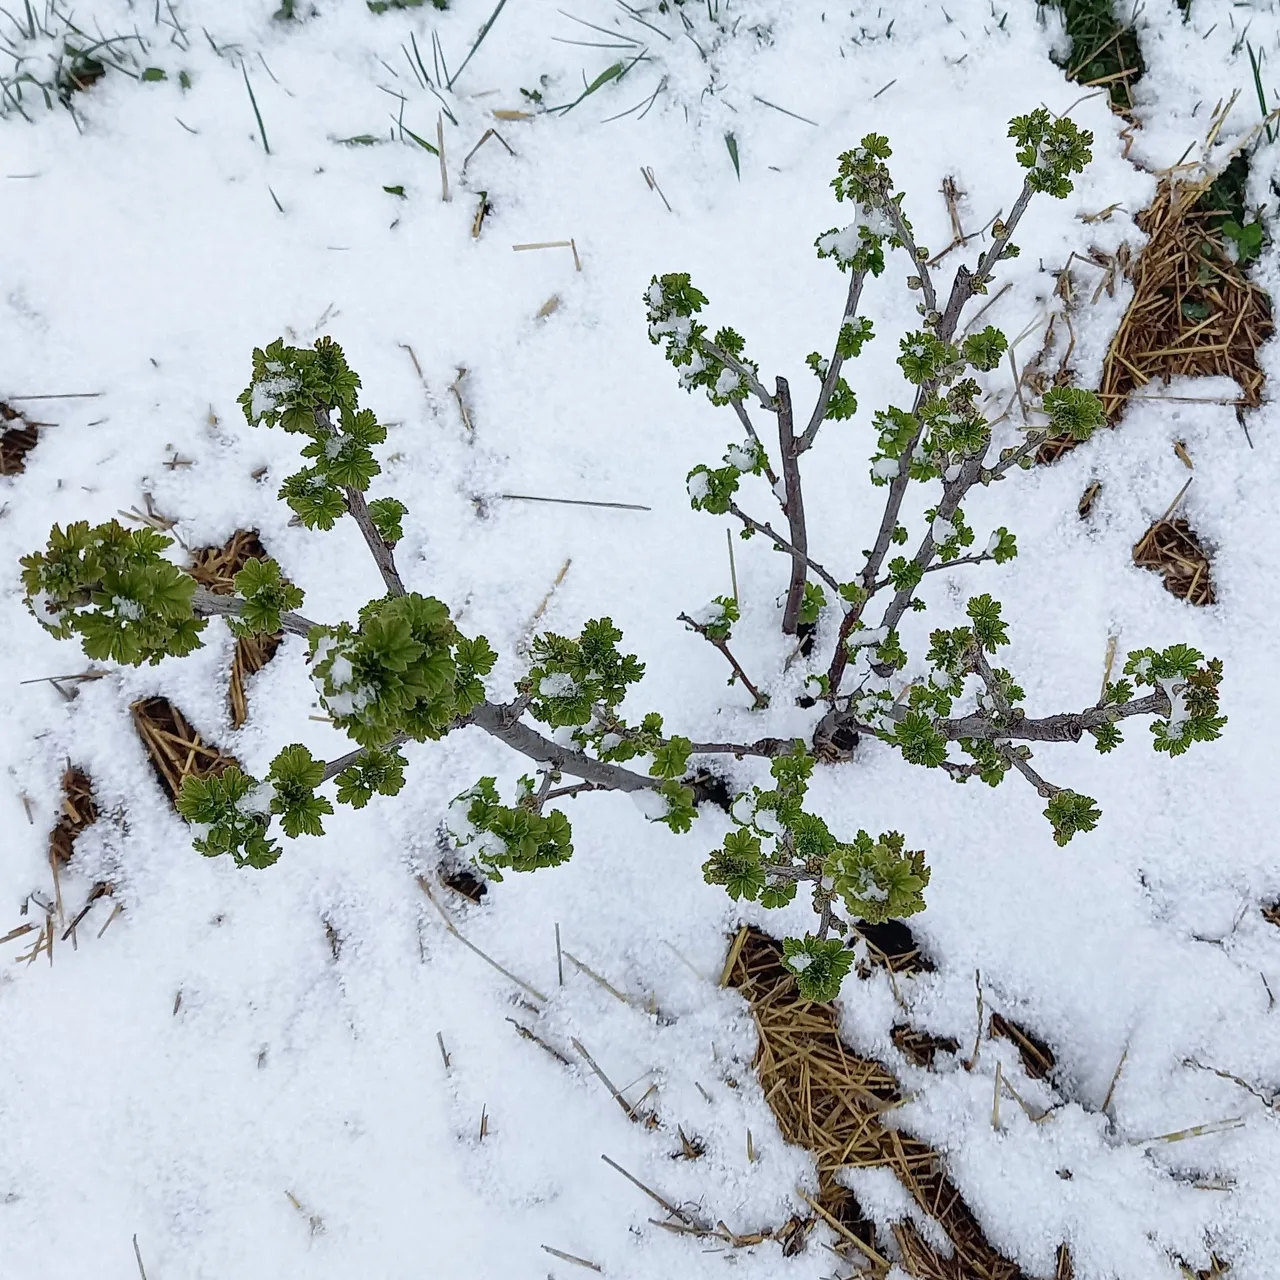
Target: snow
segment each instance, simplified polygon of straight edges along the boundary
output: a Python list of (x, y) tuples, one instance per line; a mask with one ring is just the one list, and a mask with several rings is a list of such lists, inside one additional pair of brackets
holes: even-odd
[[(233, 637), (213, 620), (200, 653), (83, 684), (73, 702), (32, 679), (84, 668), (79, 650), (44, 633), (22, 605), (14, 567), (59, 522), (108, 519), (151, 498), (192, 548), (255, 527), (318, 620), (349, 620), (381, 586), (350, 520), (326, 535), (299, 528), (274, 494), (298, 463), (298, 438), (247, 426), (238, 405), (254, 346), (330, 335), (343, 344), (389, 437), (371, 496), (399, 495), (412, 510), (397, 555), (408, 586), (448, 601), (464, 632), (487, 635), (501, 655), (488, 689), (503, 699), (527, 670), (528, 628), (562, 569), (537, 625), (572, 636), (589, 617), (612, 616), (648, 671), (626, 706), (698, 741), (808, 733), (818, 713), (793, 704), (811, 670), (776, 631), (787, 562), (760, 538), (734, 543), (743, 614), (732, 647), (772, 701), (755, 713), (714, 650), (675, 617), (729, 588), (722, 521), (691, 511), (682, 478), (742, 435), (734, 414), (685, 395), (648, 335), (688, 334), (689, 320), (646, 322), (652, 275), (687, 270), (712, 301), (700, 319), (742, 330), (767, 386), (781, 372), (807, 407), (809, 350), (830, 351), (848, 280), (813, 254), (813, 236), (846, 216), (828, 188), (837, 156), (870, 130), (886, 134), (918, 241), (940, 250), (952, 235), (939, 180), (955, 176), (967, 230), (1009, 207), (1022, 178), (1005, 133), (1011, 115), (1082, 98), (1047, 57), (1063, 40), (1055, 13), (972, 0), (828, 8), (743, 0), (740, 32), (650, 44), (648, 61), (563, 115), (498, 120), (547, 74), (549, 102), (569, 101), (615, 54), (569, 43), (582, 29), (543, 0), (508, 3), (456, 85), (444, 124), (452, 200), (441, 201), (438, 161), (411, 142), (341, 147), (329, 139), (386, 135), (405, 94), (404, 124), (431, 141), (440, 104), (410, 74), (401, 46), (431, 50), (434, 29), (456, 69), (492, 6), (384, 13), (330, 2), (300, 24), (271, 23), (275, 0), (175, 2), (189, 50), (142, 5), (97, 0), (91, 15), (107, 32), (140, 30), (170, 79), (150, 85), (111, 73), (78, 102), (83, 133), (61, 109), (3, 118), (0, 223), (13, 245), (0, 304), (0, 395), (98, 393), (37, 404), (49, 422), (22, 475), (0, 479), (0, 625), (8, 676), (0, 696), (0, 937), (22, 922), (29, 893), (53, 897), (46, 846), (67, 758), (93, 776), (102, 814), (60, 876), (68, 914), (105, 878), (115, 886), (49, 963), (13, 964), (28, 937), (0, 948), (0, 1270), (32, 1280), (135, 1277), (132, 1236), (154, 1277), (570, 1276), (544, 1243), (636, 1280), (723, 1275), (726, 1255), (650, 1226), (653, 1205), (599, 1157), (740, 1231), (783, 1222), (815, 1187), (810, 1159), (782, 1142), (750, 1069), (755, 1033), (739, 998), (717, 986), (728, 936), (744, 921), (796, 934), (812, 919), (804, 894), (782, 913), (731, 902), (700, 870), (730, 824), (713, 810), (678, 837), (614, 794), (554, 802), (574, 819), (573, 860), (493, 885), (478, 907), (437, 885), (441, 821), (466, 836), (450, 800), (492, 774), (508, 804), (528, 764), (473, 728), (409, 747), (406, 791), (336, 815), (263, 873), (196, 856), (141, 751), (128, 706), (162, 694), (257, 777), (287, 742), (333, 760), (352, 744), (324, 720), (297, 637), (249, 684), (250, 722), (233, 731), (225, 700)], [(1039, 713), (1095, 701), (1110, 635), (1126, 650), (1182, 640), (1224, 660), (1225, 739), (1170, 761), (1140, 725), (1106, 758), (1084, 745), (1038, 747), (1035, 767), (1100, 801), (1102, 825), (1060, 851), (1023, 780), (959, 787), (866, 741), (852, 763), (816, 770), (811, 795), (837, 835), (898, 830), (930, 856), (929, 909), (911, 923), (937, 970), (913, 979), (849, 979), (841, 1014), (850, 1045), (894, 1065), (912, 1099), (894, 1121), (936, 1145), (991, 1240), (1033, 1275), (1052, 1275), (1057, 1244), (1070, 1241), (1078, 1280), (1162, 1280), (1225, 1253), (1235, 1280), (1270, 1280), (1280, 1245), (1280, 1137), (1274, 1112), (1218, 1070), (1272, 1091), (1280, 1074), (1280, 935), (1257, 908), (1279, 897), (1269, 745), (1280, 709), (1274, 582), (1280, 448), (1272, 406), (1248, 417), (1252, 449), (1229, 405), (1153, 397), (1066, 459), (970, 494), (968, 521), (1017, 533), (1018, 559), (928, 575), (929, 613), (903, 618), (903, 645), (921, 660), (930, 628), (964, 625), (966, 597), (987, 590), (1003, 602), (1012, 644), (1000, 654)], [(1131, 217), (1237, 88), (1218, 158), (1258, 121), (1240, 13), (1224, 0), (1194, 0), (1189, 21), (1163, 0), (1137, 17), (1147, 69), (1131, 134), (1095, 95), (1071, 111), (1095, 136), (1095, 160), (1066, 202), (1033, 201), (983, 319), (1038, 343), (1067, 256), (1142, 244)], [(863, 489), (874, 438), (867, 416), (825, 427), (802, 463), (811, 553), (843, 582), (875, 535), (884, 491)], [(1036, 1028), (1063, 1063), (1058, 1092), (1028, 1079), (1007, 1044), (984, 1040), (976, 1068), (913, 1069), (889, 1038), (898, 1020), (973, 1044), (975, 970), (988, 1007)], [(1213, 546), (1218, 605), (1194, 611), (1131, 562), (1131, 548), (1186, 480), (1174, 439), (1196, 460), (1183, 511)], [(900, 253), (863, 295), (879, 336), (844, 372), (866, 409), (911, 403), (892, 357), (918, 321)], [(833, 1271), (822, 1230), (785, 1265), (771, 1244), (733, 1254), (738, 1276), (814, 1280)], [(1077, 371), (1092, 386), (1127, 299), (1125, 286), (1075, 315)], [(575, 1037), (634, 1100), (655, 1080), (663, 1130), (635, 1127), (572, 1050)], [(461, 945), (417, 886), (421, 874), (462, 935), (547, 997), (536, 1001)], [(1031, 1106), (1061, 1108), (1035, 1125), (1011, 1101), (991, 1128), (995, 1063)], [(853, 1175), (883, 1234), (903, 1206), (887, 1183)], [(556, 957), (556, 924), (568, 950), (637, 1002), (626, 1005)], [(635, 503), (647, 512), (502, 500), (505, 492)], [(1258, 4), (1246, 11), (1253, 47), (1275, 49), (1280, 17)], [(291, 393), (271, 368), (250, 397), (255, 420)], [(1263, 141), (1249, 198), (1266, 203), (1279, 155)], [(1149, 1138), (1232, 1115), (1242, 1126), (1173, 1144)], [(937, 485), (911, 487), (903, 519), (918, 538)], [(677, 1123), (707, 1144), (701, 1161), (671, 1160)], [(516, 1017), (575, 1062), (569, 1070), (511, 1029)], [(767, 484), (744, 477), (742, 507), (766, 519)], [(510, 246), (574, 237), (583, 271), (565, 250), (513, 253)], [(734, 783), (771, 785), (758, 763), (728, 761)], [(1267, 250), (1256, 278), (1280, 291), (1280, 254)], [(1074, 510), (1092, 478), (1104, 482), (1087, 523)], [(615, 6), (589, 0), (575, 15), (612, 24)], [(470, 233), (481, 190), (493, 206), (477, 239)], [(270, 143), (264, 152), (244, 76), (249, 75)], [(1177, 382), (1159, 395), (1230, 398)], [(605, 123), (657, 89), (653, 110)], [(673, 214), (636, 171), (651, 165)], [(1108, 1119), (1099, 1110), (1123, 1054)]]
[(296, 388), (295, 381), (285, 377), (274, 377), (257, 381), (252, 384), (251, 401), (251, 413), (253, 420), (257, 422), (267, 415), (275, 411)]
[(551, 698), (574, 697), (578, 691), (578, 686), (571, 676), (565, 673), (551, 673), (542, 677), (539, 683), (539, 690), (543, 696)]

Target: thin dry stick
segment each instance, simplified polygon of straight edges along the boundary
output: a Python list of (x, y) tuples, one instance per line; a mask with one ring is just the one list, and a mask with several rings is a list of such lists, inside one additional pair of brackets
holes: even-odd
[(717, 986), (721, 988), (727, 987), (750, 931), (749, 926), (744, 924), (740, 928), (731, 945)]
[(484, 952), (461, 933), (454, 924), (434, 895), (428, 882), (424, 876), (418, 875), (416, 880), (440, 915), (448, 931), (467, 947), (492, 967), (540, 1001), (547, 1002), (548, 998), (534, 987), (516, 976)]
[(994, 1081), (994, 1086), (992, 1110), (992, 1128), (998, 1131), (1000, 1127), (1000, 1097), (1003, 1078), (1002, 1063), (997, 1059)]
[(562, 954), (572, 962), (578, 970), (591, 978), (617, 999), (626, 1004), (639, 1007), (639, 1003), (616, 988), (600, 975), (565, 949)]
[(858, 1249), (872, 1262), (888, 1271), (892, 1264), (870, 1245), (863, 1241), (802, 1190), (797, 1187), (797, 1194), (839, 1234)]
[(672, 207), (659, 186), (656, 181), (652, 167), (645, 166), (641, 166), (641, 173), (650, 189), (658, 193), (669, 213), (673, 212)]
[(98, 933), (97, 938), (101, 939), (110, 925), (124, 909), (123, 904), (116, 903), (106, 921)]
[(1129, 1145), (1139, 1146), (1159, 1142), (1172, 1143), (1200, 1136), (1206, 1136), (1232, 1130), (1243, 1126), (1246, 1120), (1242, 1117), (1233, 1117), (1218, 1121), (1201, 1124), (1164, 1134), (1145, 1138), (1129, 1139)]
[(612, 1168), (620, 1173), (668, 1212), (672, 1216), (690, 1226), (695, 1225), (692, 1216), (686, 1211), (674, 1205), (647, 1186), (616, 1162), (603, 1153), (600, 1158)]
[(132, 1238), (132, 1244), (141, 1280), (147, 1280), (146, 1272), (141, 1255), (136, 1232)]
[(605, 1086), (629, 1119), (634, 1121), (637, 1117), (635, 1109), (626, 1100), (578, 1039), (571, 1037), (571, 1043), (575, 1049), (582, 1057), (593, 1072)]
[(734, 604), (740, 606), (740, 602), (732, 533), (727, 527), (726, 534)]
[(1129, 1046), (1126, 1045), (1111, 1079), (1108, 1089), (1102, 1104), (1101, 1111), (1105, 1114), (1109, 1114), (1109, 1110), (1119, 1080), (1129, 1052)]
[(447, 202), (451, 201), (446, 161), (443, 127), (443, 116), (441, 112), (438, 116), (437, 127), (438, 155), (442, 192), (442, 201)]
[(977, 1028), (973, 1052), (968, 1060), (964, 1063), (966, 1071), (972, 1072), (976, 1065), (978, 1060), (983, 1027), (984, 1007), (980, 976), (980, 970), (975, 970), (976, 1003), (977, 1007)]
[(560, 1259), (594, 1271), (598, 1273), (602, 1272), (602, 1267), (595, 1263), (577, 1256), (543, 1244), (539, 1247), (549, 1254)]
[(447, 1051), (443, 1039), (442, 1031), (437, 1031), (437, 1041), (445, 1070), (449, 1071), (451, 1060), (451, 1056)]
[(512, 500), (521, 500), (568, 505), (576, 505), (629, 510), (652, 511), (651, 507), (635, 504), (605, 501), (569, 499), (509, 493), (503, 493), (498, 495), (501, 499)]
[(1118, 634), (1111, 634), (1108, 638), (1105, 661), (1103, 682), (1100, 697), (1104, 697), (1110, 680), (1117, 648)]
[(560, 926), (556, 922), (555, 927), (556, 953), (558, 980), (558, 985), (564, 987), (563, 954), (561, 944)]

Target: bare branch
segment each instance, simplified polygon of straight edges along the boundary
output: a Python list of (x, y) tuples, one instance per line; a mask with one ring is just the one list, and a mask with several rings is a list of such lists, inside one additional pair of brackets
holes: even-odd
[(389, 594), (402, 597), (406, 592), (395, 564), (392, 548), (384, 541), (374, 525), (363, 493), (355, 488), (345, 488), (344, 492), (348, 510), (357, 523), (381, 574)]
[(771, 486), (775, 487), (778, 482), (778, 478), (771, 465), (767, 451), (763, 445), (740, 399), (732, 398), (731, 403), (749, 438), (759, 451), (763, 461), (763, 471)]
[[(239, 597), (214, 593), (202, 587), (197, 587), (192, 602), (193, 611), (197, 617), (223, 616), (228, 617), (238, 617), (242, 614), (245, 602)], [(305, 637), (312, 629), (322, 625), (295, 613), (287, 612), (281, 614), (282, 630)]]
[(685, 613), (681, 613), (677, 618), (700, 635), (721, 652), (731, 666), (737, 678), (751, 694), (754, 700), (754, 709), (763, 709), (768, 706), (769, 699), (756, 688), (730, 650), (725, 640), (711, 635), (706, 625), (698, 622)]
[[(348, 511), (354, 519), (362, 534), (376, 563), (388, 592), (396, 596), (404, 596), (406, 592), (397, 570), (392, 549), (382, 538), (374, 525), (363, 492), (353, 487), (345, 487), (343, 491)], [(331, 436), (338, 435), (332, 424), (329, 407), (317, 404), (314, 414), (316, 425)]]
[(937, 310), (936, 294), (927, 260), (922, 257), (902, 214), (900, 206), (892, 198), (885, 198), (883, 209), (893, 226), (896, 237), (902, 242), (908, 253), (919, 277), (924, 297), (926, 312), (931, 313)]
[(840, 585), (836, 578), (821, 566), (795, 547), (775, 531), (768, 522), (761, 522), (748, 515), (735, 504), (730, 502), (728, 511), (747, 527), (770, 538), (778, 547), (792, 555), (793, 559), (799, 555), (808, 568), (830, 586), (838, 593)]
[(783, 510), (788, 520), (792, 550), (792, 571), (783, 615), (782, 628), (784, 634), (796, 635), (807, 574), (807, 534), (797, 450), (798, 441), (795, 435), (792, 404), (787, 380), (780, 376), (776, 380), (776, 398), (782, 471), (786, 495)]
[[(797, 455), (805, 452), (811, 447), (824, 420), (833, 394), (841, 373), (844, 359), (840, 352), (840, 344), (838, 339), (836, 348), (829, 363), (817, 401), (809, 422), (797, 445), (796, 451)], [(855, 317), (866, 273), (861, 271), (852, 271), (848, 293), (840, 327), (842, 332), (845, 324), (850, 323)]]
[(764, 387), (753, 370), (739, 359), (710, 340), (704, 338), (699, 341), (703, 351), (735, 372), (746, 382), (752, 394), (756, 396), (764, 409), (771, 412), (776, 411), (776, 406), (773, 398)]

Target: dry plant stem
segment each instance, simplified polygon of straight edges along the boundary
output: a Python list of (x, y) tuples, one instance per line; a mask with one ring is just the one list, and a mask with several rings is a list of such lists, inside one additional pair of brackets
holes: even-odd
[[(795, 453), (799, 455), (811, 447), (823, 421), (842, 370), (843, 360), (838, 348), (832, 356), (814, 409), (807, 427), (797, 443)], [(855, 318), (858, 304), (865, 279), (865, 272), (852, 271), (841, 328)]]
[(797, 633), (799, 616), (807, 573), (807, 534), (798, 459), (798, 440), (794, 432), (794, 419), (789, 387), (785, 377), (776, 378), (776, 409), (785, 497), (783, 511), (788, 521), (792, 548), (792, 566), (790, 582), (783, 615), (782, 628), (784, 634), (793, 635)]
[[(1027, 181), (1023, 188), (1000, 235), (982, 257), (973, 273), (963, 265), (957, 269), (948, 303), (935, 329), (936, 335), (944, 341), (951, 341), (964, 307), (979, 288), (985, 289), (991, 271), (1013, 234), (1034, 193)], [(876, 581), (889, 548), (909, 481), (909, 463), (923, 429), (922, 423), (901, 455), (898, 473), (891, 481), (885, 509), (874, 545), (860, 576), (863, 587), (869, 594)], [(865, 601), (845, 615), (828, 674), (831, 696), (835, 696), (848, 661), (846, 641), (865, 608)], [(912, 241), (904, 226), (897, 230), (917, 265), (925, 291), (926, 309), (931, 310), (932, 286), (926, 265), (915, 259)], [(936, 388), (934, 382), (926, 382), (918, 388), (912, 411), (916, 415)], [(896, 207), (890, 200), (887, 212), (892, 220)], [(956, 498), (957, 505), (963, 491)]]
[(728, 647), (726, 641), (710, 635), (706, 626), (697, 622), (687, 614), (681, 613), (677, 618), (694, 630), (721, 652), (731, 666), (736, 676), (754, 698), (754, 709), (762, 709), (768, 705), (768, 698), (760, 693), (743, 669)]

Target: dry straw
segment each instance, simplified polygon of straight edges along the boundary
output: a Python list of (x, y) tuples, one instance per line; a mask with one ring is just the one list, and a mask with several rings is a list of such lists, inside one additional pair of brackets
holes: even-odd
[[(1270, 299), (1229, 255), (1220, 229), (1210, 224), (1222, 221), (1222, 210), (1211, 208), (1205, 198), (1217, 175), (1206, 175), (1192, 181), (1176, 169), (1162, 176), (1154, 201), (1134, 219), (1149, 240), (1139, 255), (1125, 269), (1135, 291), (1106, 355), (1099, 394), (1110, 424), (1116, 425), (1130, 397), (1142, 398), (1150, 384), (1168, 385), (1173, 377), (1230, 377), (1240, 386), (1239, 409), (1261, 404), (1264, 379), (1256, 354), (1274, 330)], [(1067, 435), (1046, 439), (1036, 458), (1050, 464), (1078, 443)]]
[[(223, 546), (207, 546), (196, 549), (193, 554), (193, 564), (189, 572), (198, 584), (216, 594), (230, 595), (234, 593), (234, 577), (250, 559), (268, 559), (256, 531), (236, 530)], [(263, 668), (275, 654), (283, 638), (280, 633), (237, 637), (229, 683), (229, 705), (233, 726), (239, 729), (248, 719), (246, 684), (249, 677)]]
[(760, 1039), (755, 1065), (766, 1098), (785, 1139), (812, 1152), (817, 1163), (818, 1193), (809, 1203), (878, 1278), (889, 1273), (889, 1261), (876, 1249), (873, 1225), (864, 1218), (852, 1193), (838, 1181), (839, 1170), (853, 1168), (890, 1168), (918, 1206), (943, 1229), (952, 1247), (951, 1257), (932, 1247), (910, 1220), (894, 1224), (893, 1233), (903, 1269), (921, 1280), (1024, 1280), (1024, 1272), (989, 1245), (969, 1208), (945, 1173), (941, 1157), (926, 1144), (885, 1124), (885, 1118), (905, 1101), (896, 1078), (880, 1063), (852, 1052), (839, 1038), (836, 1014), (831, 1008), (800, 1000), (793, 975), (783, 966), (780, 944), (759, 931), (744, 927), (734, 939), (724, 973), (724, 984), (735, 987), (747, 1001)]
[(200, 778), (218, 775), (237, 762), (234, 758), (223, 753), (216, 747), (205, 743), (198, 732), (191, 726), (177, 707), (163, 697), (152, 697), (132, 704), (131, 711), (136, 729), (163, 787), (171, 800), (175, 800), (186, 777)]

